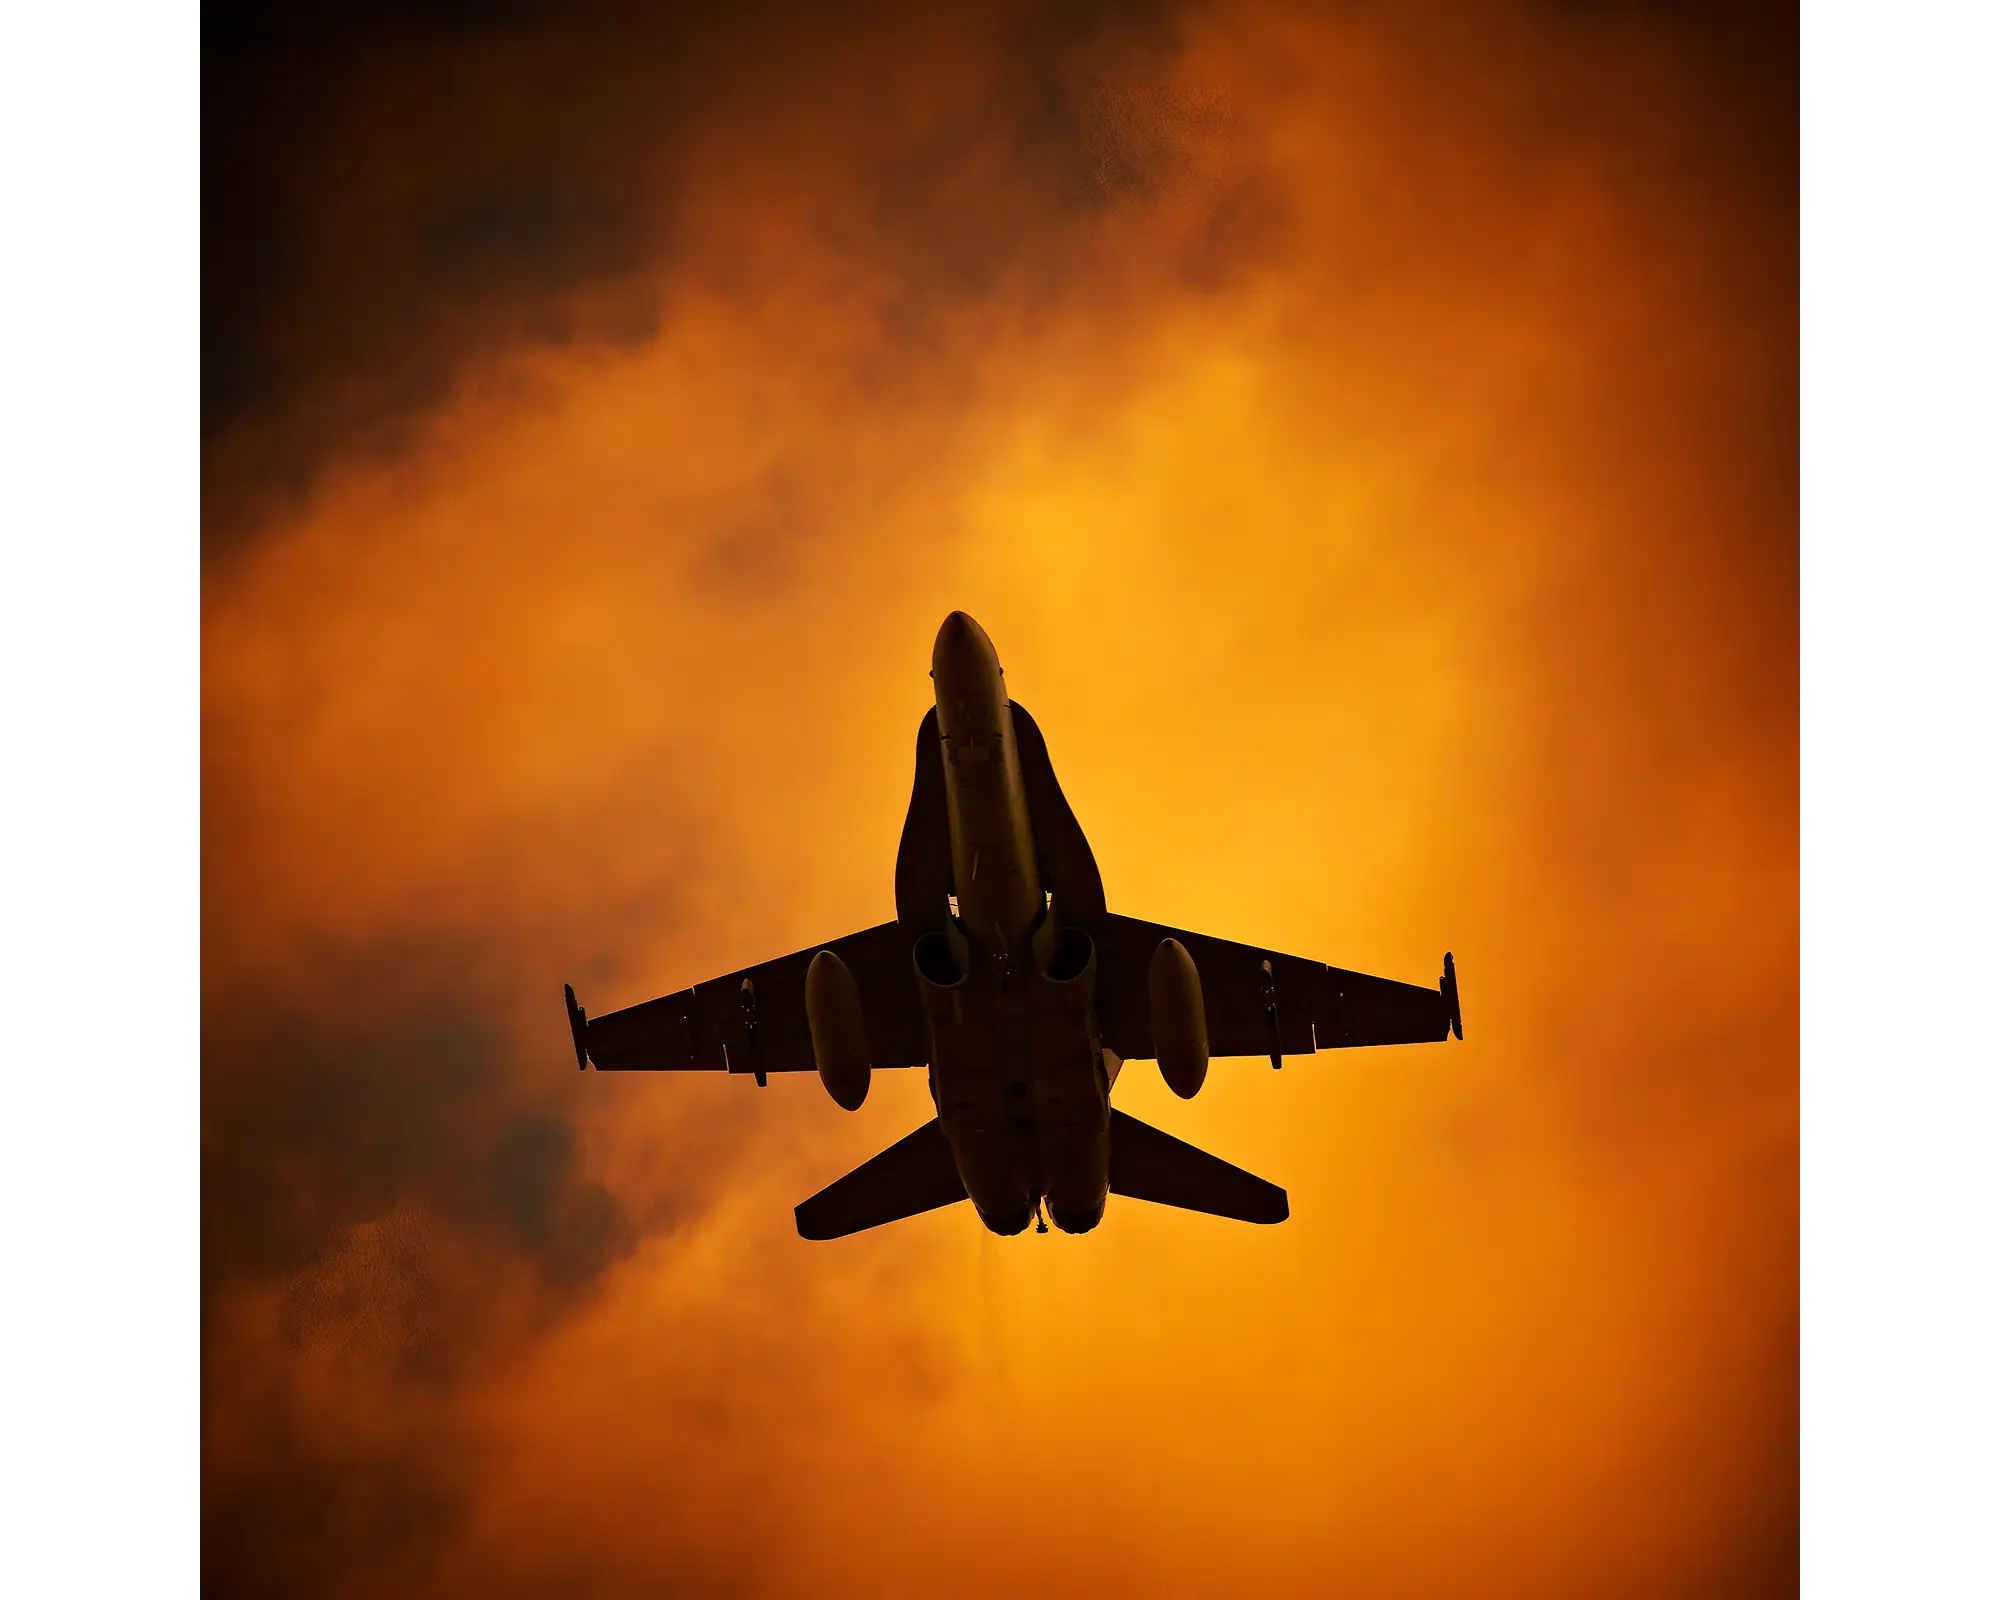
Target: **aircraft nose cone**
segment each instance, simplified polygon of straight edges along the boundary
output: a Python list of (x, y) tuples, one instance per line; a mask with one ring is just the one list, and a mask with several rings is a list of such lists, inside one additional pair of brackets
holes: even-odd
[(933, 673), (940, 705), (961, 702), (997, 689), (1001, 669), (994, 646), (983, 628), (964, 611), (953, 611), (945, 620), (938, 633), (933, 652)]

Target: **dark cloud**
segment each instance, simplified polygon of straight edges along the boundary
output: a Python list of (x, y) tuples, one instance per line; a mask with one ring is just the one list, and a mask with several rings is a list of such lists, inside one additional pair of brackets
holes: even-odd
[(306, 988), (288, 994), (211, 996), (205, 1049), (204, 1266), (211, 1288), (246, 1278), (283, 1278), (318, 1263), (353, 1227), (407, 1206), (479, 1248), (519, 1259), (552, 1297), (576, 1293), (631, 1245), (633, 1226), (607, 1192), (581, 1175), (572, 1131), (559, 1106), (524, 1092), (508, 1041), (494, 1021), (498, 998), (479, 992), (476, 966), (400, 947), (327, 962)]
[[(1191, 170), (1190, 148), (1227, 131), (1229, 108), (1165, 87), (1180, 5), (1112, 1), (954, 7), (948, 21), (922, 6), (516, 4), (213, 6), (204, 9), (203, 420), (206, 548), (230, 549), (342, 458), (395, 453), (473, 364), (524, 346), (626, 345), (652, 336), (676, 278), (749, 288), (748, 242), (689, 232), (688, 185), (730, 151), (791, 138), (809, 155), (818, 123), (845, 145), (842, 193), (812, 195), (825, 173), (802, 169), (785, 209), (814, 211), (811, 244), (864, 259), (880, 300), (884, 341), (904, 357), (923, 347), (938, 311), (990, 294), (1024, 270), (1048, 292), (1079, 275), (1064, 230), (1154, 201)], [(1553, 49), (1622, 48), (1632, 27), (1670, 38), (1697, 59), (1717, 135), (1689, 147), (1717, 191), (1769, 209), (1775, 184), (1796, 188), (1796, 12), (1790, 8), (1560, 4), (1542, 10)], [(1282, 246), (1286, 209), (1278, 191), (1254, 172), (1227, 181), (1181, 247), (1183, 282), (1213, 288)], [(1465, 20), (1419, 7), (1399, 25), (1448, 59)], [(1578, 106), (1552, 103), (1551, 118), (1574, 121)]]
[(423, 1592), (442, 1552), (463, 1524), (467, 1500), (437, 1453), (400, 1440), (394, 1448), (331, 1447), (300, 1435), (296, 1421), (269, 1410), (269, 1426), (224, 1481), (205, 1471), (202, 1540), (202, 1593), (220, 1600), (275, 1595), (313, 1597), (366, 1592), (379, 1595)]
[[(273, 988), (271, 973), (207, 996), (203, 1064), (204, 1592), (220, 1595), (421, 1592), (431, 1565), (460, 1524), (469, 1449), (448, 1415), (454, 1394), (588, 1298), (645, 1233), (672, 1231), (712, 1175), (698, 1158), (682, 1164), (687, 1189), (668, 1188), (638, 1216), (584, 1169), (572, 1116), (558, 1092), (574, 1078), (521, 1061), (501, 1023), (514, 961), (472, 941), (397, 942), (362, 951), (324, 950)], [(387, 1398), (386, 1420), (355, 1429), (327, 1393)]]
[[(738, 240), (687, 240), (683, 213), (690, 166), (766, 140), (824, 118), (852, 145), (856, 183), (824, 216), (819, 242), (866, 253), (899, 314), (987, 292), (1064, 217), (1154, 192), (1172, 167), (1189, 108), (1161, 102), (1144, 80), (1172, 42), (1167, 9), (1147, 3), (959, 8), (947, 24), (921, 7), (583, 5), (212, 7), (204, 12), (203, 406), (205, 527), (210, 552), (230, 547), (342, 456), (393, 453), (471, 364), (518, 347), (633, 343), (653, 333), (673, 273), (727, 286), (749, 268)], [(910, 67), (941, 53), (940, 94)]]
[(499, 345), (643, 336), (648, 307), (628, 296), (587, 305), (579, 292), (594, 284), (622, 284), (657, 245), (663, 126), (687, 100), (665, 52), (657, 102), (617, 71), (604, 13), (584, 13), (576, 32), (558, 31), (547, 6), (347, 7), (209, 7), (204, 14), (203, 418), (208, 544), (228, 543), (272, 496), (298, 492), (331, 456), (395, 448), (411, 421), (446, 396), (461, 363)]

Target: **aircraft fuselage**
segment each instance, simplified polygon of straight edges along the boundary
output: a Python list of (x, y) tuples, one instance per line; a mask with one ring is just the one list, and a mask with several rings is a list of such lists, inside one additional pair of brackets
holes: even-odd
[(1046, 1199), (1049, 1217), (1065, 1231), (1086, 1231), (1102, 1217), (1108, 1184), (1110, 1085), (1116, 1066), (1103, 1050), (1094, 1000), (1095, 952), (1083, 928), (1063, 926), (1062, 908), (1042, 886), (1016, 736), (999, 661), (987, 634), (970, 617), (955, 611), (938, 634), (933, 661), (956, 902), (945, 932), (919, 940), (916, 960), (931, 1042), (931, 1092), (968, 1194), (988, 1228), (1005, 1235), (1023, 1231)]

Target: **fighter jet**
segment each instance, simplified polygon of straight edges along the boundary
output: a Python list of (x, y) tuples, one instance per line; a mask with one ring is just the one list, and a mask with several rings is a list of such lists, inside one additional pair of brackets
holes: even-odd
[(1463, 1038), (1454, 958), (1446, 952), (1437, 988), (1406, 984), (1109, 912), (1093, 853), (1056, 780), (1042, 732), (1024, 707), (1010, 699), (994, 644), (970, 615), (954, 611), (938, 631), (931, 662), (936, 701), (918, 727), (914, 786), (895, 865), (895, 920), (594, 1019), (564, 990), (579, 1070), (718, 1070), (752, 1077), (761, 1089), (771, 1073), (816, 1071), (833, 1102), (851, 1112), (863, 1104), (875, 1069), (927, 1068), (935, 1118), (795, 1208), (802, 1237), (827, 1241), (967, 1199), (992, 1233), (1093, 1230), (1111, 1194), (1267, 1225), (1289, 1217), (1286, 1191), (1112, 1108), (1109, 1097), (1127, 1061), (1153, 1059), (1173, 1093), (1189, 1099), (1203, 1086), (1211, 1057), (1267, 1057), (1272, 1065), (1321, 1050)]

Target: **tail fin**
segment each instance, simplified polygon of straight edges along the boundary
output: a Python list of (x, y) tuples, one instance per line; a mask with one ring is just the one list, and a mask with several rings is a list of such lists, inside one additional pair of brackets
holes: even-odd
[(1110, 1115), (1109, 1189), (1114, 1194), (1259, 1224), (1273, 1224), (1288, 1219), (1289, 1207), (1285, 1190), (1113, 1109)]
[(799, 1236), (813, 1241), (838, 1238), (968, 1198), (946, 1136), (936, 1118), (794, 1208)]

